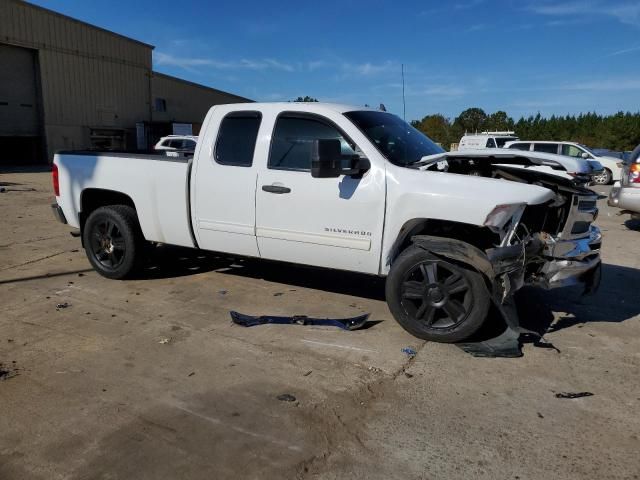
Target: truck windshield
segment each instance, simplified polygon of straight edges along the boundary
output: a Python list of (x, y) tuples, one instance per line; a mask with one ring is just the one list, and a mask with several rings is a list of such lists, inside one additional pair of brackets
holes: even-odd
[(343, 114), (353, 122), (388, 160), (399, 166), (406, 166), (419, 161), (425, 156), (442, 153), (445, 151), (425, 135), (396, 116), (390, 113), (373, 111), (354, 111)]

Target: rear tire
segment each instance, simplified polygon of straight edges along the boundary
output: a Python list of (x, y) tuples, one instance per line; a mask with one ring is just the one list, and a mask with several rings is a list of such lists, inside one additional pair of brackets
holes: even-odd
[(87, 256), (94, 269), (103, 276), (112, 279), (123, 279), (133, 276), (139, 269), (141, 265), (145, 243), (138, 221), (135, 209), (125, 205), (112, 205), (98, 208), (89, 215), (83, 229), (83, 242)]
[(426, 340), (447, 343), (459, 342), (473, 335), (484, 324), (490, 305), (490, 299), (482, 275), (469, 267), (447, 261), (415, 245), (406, 249), (395, 261), (386, 280), (386, 300), (393, 316), (404, 329), (416, 337)]

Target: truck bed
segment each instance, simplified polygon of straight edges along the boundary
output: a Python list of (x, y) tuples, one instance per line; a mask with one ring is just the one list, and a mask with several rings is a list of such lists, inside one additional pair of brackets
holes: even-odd
[(61, 151), (56, 154), (55, 162), (58, 167), (60, 188), (60, 195), (57, 200), (71, 226), (79, 228), (79, 215), (82, 203), (81, 194), (88, 189), (110, 190), (123, 193), (130, 197), (135, 206), (143, 234), (147, 240), (182, 246), (194, 247), (190, 226), (189, 209), (189, 183), (190, 159), (182, 157), (171, 157), (155, 154), (124, 153), (89, 151)]

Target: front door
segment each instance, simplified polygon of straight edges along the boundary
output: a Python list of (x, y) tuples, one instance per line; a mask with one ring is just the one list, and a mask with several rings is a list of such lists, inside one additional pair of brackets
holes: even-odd
[(311, 147), (314, 139), (340, 139), (343, 155), (355, 155), (359, 150), (353, 141), (335, 124), (320, 115), (280, 114), (275, 123), (266, 167), (259, 170), (256, 194), (256, 233), (261, 257), (311, 265), (371, 273), (378, 273), (385, 204), (385, 187), (384, 170), (373, 161), (371, 169), (361, 178), (342, 176), (335, 178), (312, 178), (311, 173)]

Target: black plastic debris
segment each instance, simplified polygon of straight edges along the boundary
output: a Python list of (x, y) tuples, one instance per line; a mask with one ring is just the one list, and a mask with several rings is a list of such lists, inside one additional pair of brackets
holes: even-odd
[(5, 366), (1, 363), (0, 364), (0, 380), (6, 380), (14, 377), (18, 375), (19, 375), (19, 370), (18, 368)]
[(56, 306), (57, 311), (58, 310), (67, 308), (71, 306), (71, 304), (70, 304), (66, 302), (62, 303), (58, 303)]
[(332, 326), (351, 331), (361, 328), (366, 325), (369, 314), (365, 314), (354, 317), (333, 319), (329, 318), (314, 318), (303, 315), (287, 316), (255, 316), (245, 315), (231, 310), (230, 314), (233, 322), (238, 325), (245, 327), (249, 327), (268, 324), (289, 325), (320, 326)]
[(508, 326), (503, 333), (495, 337), (480, 341), (475, 342), (461, 343), (455, 344), (464, 351), (476, 357), (495, 358), (515, 358), (522, 357), (523, 355), (519, 338), (520, 334)]
[(591, 392), (585, 391), (583, 392), (560, 392), (555, 394), (555, 397), (561, 399), (574, 399), (592, 396), (595, 395)]
[(295, 396), (287, 393), (283, 394), (281, 394), (276, 397), (278, 400), (288, 402), (293, 402), (297, 400)]

